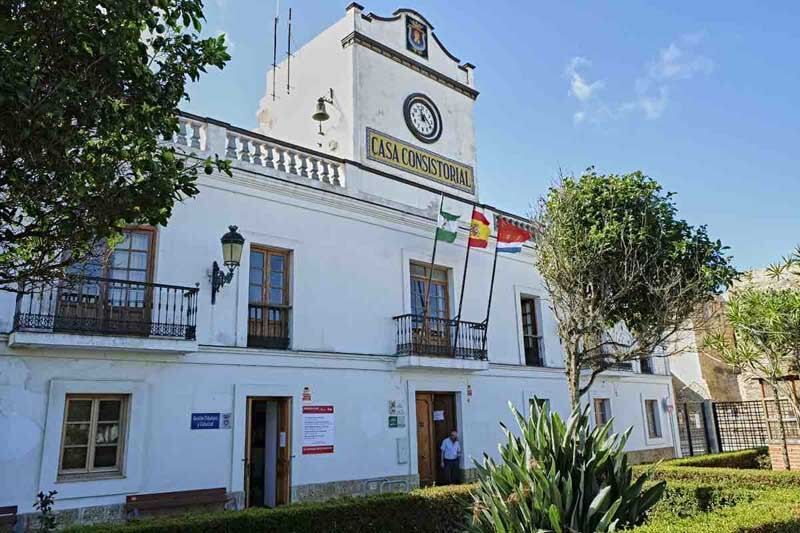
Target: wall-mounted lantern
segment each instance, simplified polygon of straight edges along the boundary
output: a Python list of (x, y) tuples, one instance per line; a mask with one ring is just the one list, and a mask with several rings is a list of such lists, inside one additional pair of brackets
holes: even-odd
[(243, 247), (245, 240), (243, 236), (237, 232), (238, 227), (234, 225), (230, 225), (229, 232), (222, 236), (221, 240), (224, 266), (229, 270), (225, 274), (216, 261), (213, 262), (211, 276), (211, 281), (212, 287), (211, 296), (212, 306), (216, 302), (216, 293), (225, 285), (232, 281), (235, 270), (240, 264)]

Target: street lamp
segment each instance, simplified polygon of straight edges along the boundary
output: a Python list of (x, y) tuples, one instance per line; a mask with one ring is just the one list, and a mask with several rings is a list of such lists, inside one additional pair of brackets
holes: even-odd
[(240, 264), (243, 246), (245, 241), (244, 237), (237, 232), (238, 226), (231, 225), (228, 232), (221, 239), (224, 266), (228, 268), (228, 272), (224, 273), (216, 261), (213, 262), (211, 276), (211, 282), (212, 286), (211, 297), (212, 305), (214, 305), (216, 300), (216, 293), (226, 284), (231, 282), (233, 278), (234, 272)]

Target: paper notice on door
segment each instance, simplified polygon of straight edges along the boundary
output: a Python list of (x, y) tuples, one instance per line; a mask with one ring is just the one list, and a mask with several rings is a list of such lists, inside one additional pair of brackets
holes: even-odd
[(442, 410), (434, 410), (433, 413), (433, 420), (436, 421), (444, 421), (445, 417), (444, 416), (444, 411)]
[(286, 447), (287, 441), (287, 436), (286, 432), (280, 432), (279, 437), (279, 447), (284, 448)]

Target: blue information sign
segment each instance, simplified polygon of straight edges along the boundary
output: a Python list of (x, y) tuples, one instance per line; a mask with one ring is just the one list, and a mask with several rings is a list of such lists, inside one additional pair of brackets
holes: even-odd
[(208, 429), (220, 429), (220, 413), (191, 413), (191, 430)]

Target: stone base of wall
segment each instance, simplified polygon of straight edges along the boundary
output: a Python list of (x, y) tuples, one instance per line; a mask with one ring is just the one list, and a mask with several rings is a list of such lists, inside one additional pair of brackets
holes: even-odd
[(366, 496), (394, 492), (406, 492), (419, 487), (419, 475), (402, 475), (367, 479), (339, 481), (304, 485), (292, 486), (292, 502), (322, 501), (334, 498), (348, 496)]
[[(125, 513), (124, 504), (113, 504), (109, 505), (86, 507), (56, 511), (57, 524), (59, 529), (74, 525), (83, 524), (116, 523), (125, 522)], [(15, 531), (20, 532), (30, 532), (38, 530), (39, 522), (39, 513), (25, 513), (18, 515), (18, 522)]]
[(666, 447), (664, 448), (660, 448), (637, 450), (626, 452), (627, 454), (629, 464), (635, 464), (650, 463), (675, 458), (675, 452), (673, 447)]
[[(768, 445), (770, 459), (773, 470), (787, 470), (784, 462), (782, 441), (770, 441)], [(787, 439), (787, 443), (789, 459), (789, 465), (791, 470), (800, 470), (800, 440), (796, 439)]]

